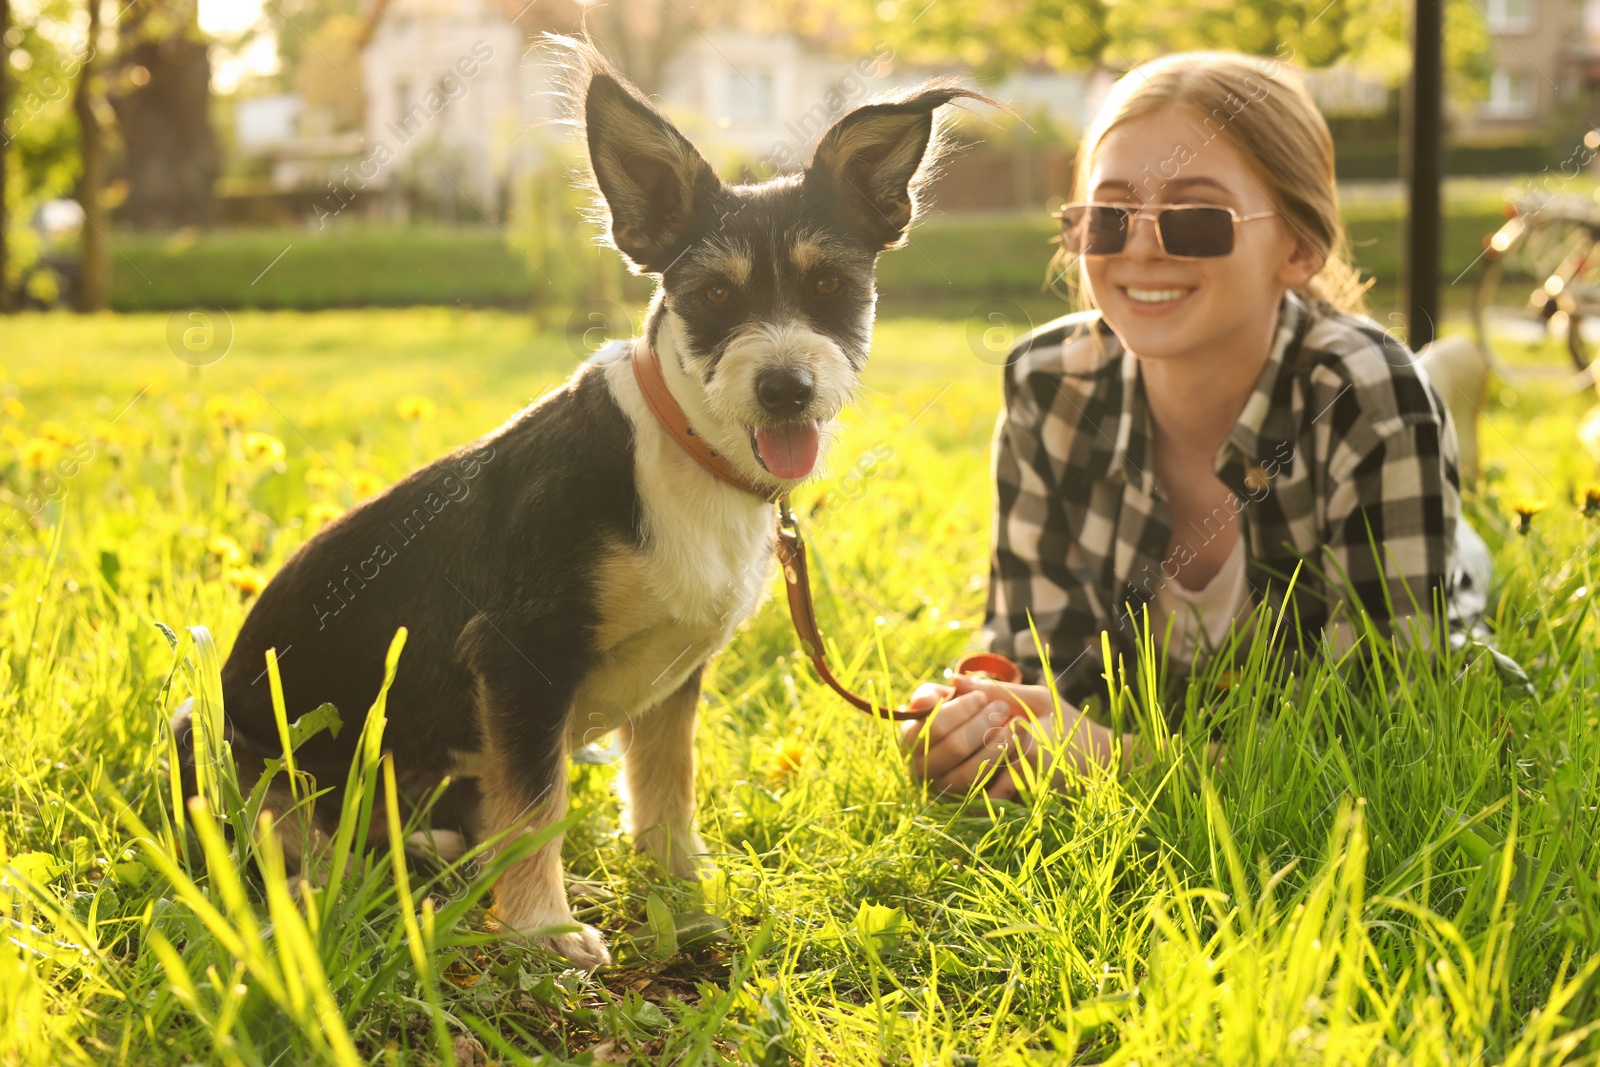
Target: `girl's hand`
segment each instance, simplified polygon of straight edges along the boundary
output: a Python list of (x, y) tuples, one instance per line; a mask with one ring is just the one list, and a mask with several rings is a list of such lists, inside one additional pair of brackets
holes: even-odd
[(914, 693), (909, 707), (919, 710), (944, 702), (927, 720), (906, 722), (901, 729), (901, 748), (906, 752), (913, 776), (928, 780), (942, 790), (965, 792), (974, 781), (993, 779), (985, 788), (989, 795), (1000, 799), (1016, 795), (1016, 787), (1011, 774), (993, 774), (1010, 750), (1018, 744), (1011, 724), (1032, 706), (1038, 715), (1038, 702), (1049, 707), (1049, 691), (1039, 686), (1011, 686), (960, 674), (952, 677), (950, 686), (927, 682)]
[[(915, 692), (909, 707), (919, 709), (945, 702), (927, 720), (906, 722), (901, 729), (901, 744), (908, 757), (913, 775), (948, 791), (966, 791), (975, 780), (986, 780), (985, 793), (998, 800), (1015, 797), (1022, 779), (1018, 768), (1025, 760), (1042, 774), (1053, 761), (1053, 754), (1064, 742), (1067, 757), (1082, 774), (1093, 764), (1109, 764), (1113, 759), (1113, 734), (1084, 716), (1077, 708), (1063, 702), (1058, 716), (1046, 687), (1003, 684), (963, 675), (954, 675), (949, 686), (927, 682)], [(1126, 768), (1134, 738), (1124, 734), (1123, 763)], [(1057, 789), (1064, 785), (1064, 776), (1058, 772), (1049, 785)]]

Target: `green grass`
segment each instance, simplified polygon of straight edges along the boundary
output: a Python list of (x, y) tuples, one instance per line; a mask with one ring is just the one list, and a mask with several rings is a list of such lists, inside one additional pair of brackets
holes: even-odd
[[(701, 824), (721, 872), (701, 888), (671, 882), (621, 837), (611, 766), (576, 764), (568, 872), (608, 887), (582, 910), (619, 948), (619, 966), (591, 977), (485, 933), (486, 873), (410, 863), (344, 842), (344, 872), (317, 890), (284, 880), (277, 850), (235, 809), (224, 827), (173, 809), (163, 724), (177, 701), (217, 687), (207, 633), (226, 651), (248, 608), (252, 568), (270, 576), (328, 511), (353, 504), (351, 486), (315, 473), (335, 464), (369, 489), (490, 428), (572, 370), (569, 342), (505, 313), (422, 310), (306, 314), (238, 312), (227, 358), (195, 370), (167, 353), (165, 316), (0, 319), (0, 394), (24, 405), (0, 416), (0, 520), (20, 510), (31, 522), (0, 545), (0, 870), (0, 1062), (11, 1064), (696, 1063), (714, 1059), (832, 1064), (1594, 1062), (1600, 1052), (1600, 832), (1593, 594), (1600, 529), (1573, 502), (1596, 472), (1573, 431), (1591, 401), (1533, 383), (1495, 390), (1481, 435), (1490, 477), (1467, 509), (1493, 548), (1500, 576), (1493, 613), (1499, 647), (1528, 677), (1480, 656), (1435, 668), (1380, 649), (1381, 681), (1365, 690), (1326, 668), (1275, 686), (1267, 642), (1234, 689), (1195, 683), (1180, 730), (1161, 735), (1142, 691), (1117, 689), (1116, 713), (1163, 739), (1155, 761), (1122, 778), (1104, 772), (1001, 806), (931, 796), (907, 778), (888, 729), (843, 706), (799, 658), (780, 596), (746, 625), (709, 674), (698, 747)], [(850, 415), (825, 479), (798, 498), (810, 521), (823, 621), (845, 679), (902, 697), (965, 650), (982, 616), (990, 500), (985, 451), (999, 401), (998, 370), (973, 356), (964, 319), (883, 319), (863, 401)], [(390, 828), (380, 735), (369, 734), (343, 829)], [(1550, 502), (1524, 538), (1510, 528), (1508, 504), (1531, 495)], [(436, 418), (406, 423), (395, 405), (412, 394), (438, 401)], [(1227, 743), (1217, 766), (1196, 757), (1211, 729)]]

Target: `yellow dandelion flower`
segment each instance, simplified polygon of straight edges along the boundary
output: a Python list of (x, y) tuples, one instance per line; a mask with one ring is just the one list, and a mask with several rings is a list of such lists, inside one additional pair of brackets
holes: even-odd
[(12, 425), (0, 426), (0, 440), (17, 449), (29, 439), (23, 431)]
[(236, 428), (244, 422), (245, 412), (233, 399), (225, 396), (214, 396), (207, 399), (203, 407), (203, 413), (206, 419), (223, 428)]
[(780, 741), (770, 758), (766, 775), (769, 782), (776, 784), (789, 780), (804, 765), (809, 761), (809, 749), (799, 738), (789, 738)]
[(148, 442), (150, 437), (149, 432), (139, 427), (102, 420), (95, 423), (91, 431), (91, 437), (109, 444), (125, 444), (142, 446)]
[(421, 396), (407, 396), (398, 401), (396, 408), (397, 413), (403, 420), (413, 422), (426, 421), (435, 417), (437, 413), (437, 404), (429, 398)]
[(53, 442), (36, 437), (27, 439), (19, 446), (19, 457), (23, 466), (37, 470), (41, 470), (53, 463), (59, 449)]
[(0, 400), (0, 410), (8, 417), (12, 419), (20, 419), (26, 412), (26, 406), (17, 398), (8, 396)]
[(338, 518), (344, 513), (343, 509), (336, 504), (328, 502), (318, 502), (311, 505), (307, 515), (308, 522), (314, 527), (320, 527)]
[(266, 585), (266, 577), (259, 569), (251, 567), (230, 568), (225, 579), (236, 588), (247, 595), (259, 593)]
[(70, 445), (76, 443), (80, 437), (73, 431), (62, 423), (55, 421), (46, 421), (39, 426), (36, 432), (38, 436), (59, 445)]
[(337, 471), (331, 468), (323, 467), (310, 468), (306, 473), (305, 478), (308, 485), (314, 488), (330, 490), (336, 490), (345, 483), (344, 477)]
[(385, 487), (386, 483), (384, 478), (375, 472), (364, 469), (358, 469), (351, 478), (355, 494), (358, 499), (363, 499), (376, 493)]
[(237, 542), (232, 538), (222, 534), (215, 534), (208, 539), (207, 546), (208, 553), (222, 560), (226, 565), (231, 566), (241, 563), (244, 558), (244, 552)]
[(1543, 500), (1524, 500), (1513, 505), (1512, 509), (1517, 518), (1517, 532), (1523, 536), (1530, 532), (1533, 517), (1547, 508), (1547, 502)]
[(247, 458), (253, 461), (263, 461), (269, 465), (276, 464), (285, 457), (285, 448), (283, 442), (272, 434), (261, 432), (250, 432), (243, 437), (243, 450)]

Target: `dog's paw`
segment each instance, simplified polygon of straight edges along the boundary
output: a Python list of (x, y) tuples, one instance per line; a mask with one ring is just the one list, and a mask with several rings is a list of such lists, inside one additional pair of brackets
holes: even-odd
[(578, 967), (591, 970), (611, 964), (612, 958), (603, 936), (594, 928), (586, 924), (580, 924), (581, 930), (555, 935), (538, 936), (524, 939), (530, 944), (546, 949), (564, 957)]
[[(578, 923), (570, 917), (564, 918), (554, 917), (546, 921), (531, 921), (516, 927), (497, 917), (501, 934), (509, 939), (562, 956), (578, 967), (591, 970), (612, 963), (612, 957), (601, 933), (590, 925)], [(552, 927), (577, 925), (579, 930), (563, 933), (540, 933), (541, 929)]]

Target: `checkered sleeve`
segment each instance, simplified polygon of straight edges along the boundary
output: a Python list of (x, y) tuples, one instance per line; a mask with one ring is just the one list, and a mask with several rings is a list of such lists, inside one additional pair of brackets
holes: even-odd
[(988, 649), (1017, 661), (1026, 682), (1040, 685), (1043, 676), (1040, 654), (1029, 628), (1030, 619), (1046, 647), (1062, 698), (1077, 703), (1097, 688), (1096, 676), (1103, 670), (1097, 648), (1100, 616), (1091, 584), (1080, 570), (1081, 554), (1069, 523), (1053, 470), (1061, 461), (1046, 449), (1046, 421), (1058, 418), (1039, 404), (1028, 381), (1007, 373), (1004, 410), (997, 422), (992, 450), (993, 478), (996, 492), (984, 637)]
[(1425, 403), (1410, 407), (1406, 415), (1366, 437), (1344, 442), (1340, 463), (1331, 471), (1324, 560), (1331, 593), (1355, 597), (1383, 632), (1393, 632), (1392, 620), (1413, 615), (1431, 616), (1441, 590), (1448, 597), (1453, 572), (1459, 493), (1454, 434), (1441, 404)]

